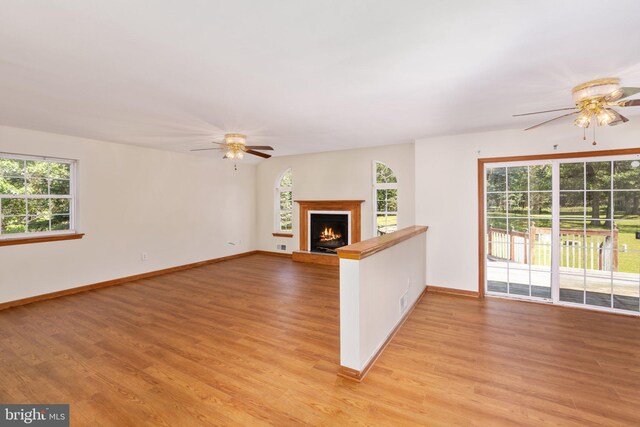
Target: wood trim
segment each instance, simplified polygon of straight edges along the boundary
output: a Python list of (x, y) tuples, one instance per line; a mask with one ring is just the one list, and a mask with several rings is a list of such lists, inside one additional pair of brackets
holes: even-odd
[(616, 156), (636, 154), (640, 154), (640, 148), (630, 148), (626, 149), (596, 150), (598, 151), (560, 153), (519, 156), (495, 157), (491, 158), (478, 158), (478, 180), (478, 242), (479, 278), (478, 289), (479, 297), (484, 299), (484, 281), (485, 277), (484, 260), (484, 248), (485, 244), (484, 239), (484, 165), (487, 163), (503, 163), (523, 161), (542, 160), (552, 160), (572, 158), (584, 158), (595, 157)]
[(51, 242), (55, 241), (74, 240), (81, 239), (84, 237), (85, 233), (73, 233), (71, 234), (66, 234), (52, 235), (36, 237), (24, 237), (18, 238), (0, 239), (0, 246), (7, 246), (27, 244), (40, 243)]
[(330, 254), (315, 253), (306, 251), (294, 251), (292, 255), (293, 261), (300, 262), (304, 262), (316, 264), (323, 265), (339, 266), (339, 260), (338, 256)]
[(134, 281), (189, 269), (256, 254), (256, 250), (242, 253), (203, 261), (202, 261), (139, 274), (110, 280), (54, 292), (12, 301), (0, 303), (0, 310), (7, 309), (32, 303), (75, 294), (96, 289), (112, 286), (125, 284)]
[(415, 236), (424, 233), (428, 230), (428, 226), (419, 226), (417, 225), (408, 227), (398, 231), (339, 248), (337, 250), (338, 256), (343, 259), (349, 259), (360, 260), (393, 246), (398, 244)]
[(425, 288), (417, 299), (396, 325), (383, 344), (367, 364), (362, 371), (360, 371), (340, 365), (338, 375), (344, 378), (360, 382), (362, 381), (386, 348), (404, 324), (419, 303), (426, 294), (428, 287)]
[(594, 157), (615, 156), (635, 154), (640, 154), (640, 148), (630, 148), (626, 149), (621, 149), (603, 150), (583, 152), (556, 153), (533, 155), (496, 157), (490, 158), (479, 158), (478, 160), (479, 164), (490, 163), (512, 162), (538, 160), (551, 160), (571, 158), (585, 158)]
[(292, 238), (293, 236), (293, 234), (285, 233), (279, 233), (275, 232), (271, 235), (275, 237), (279, 237)]
[(484, 249), (485, 244), (484, 239), (484, 225), (485, 221), (484, 214), (484, 208), (485, 204), (484, 197), (484, 164), (483, 159), (478, 159), (477, 182), (478, 180), (478, 258), (478, 275), (479, 279), (478, 292), (479, 298), (484, 298), (485, 294), (484, 284), (485, 280), (485, 265), (484, 260), (485, 256)]
[(300, 207), (300, 251), (304, 252), (309, 250), (308, 245), (308, 210), (325, 210), (350, 211), (351, 215), (351, 242), (354, 243), (360, 242), (361, 238), (361, 205), (365, 200), (294, 200)]
[(291, 258), (293, 254), (281, 252), (267, 251), (261, 250), (257, 250), (253, 252), (256, 254), (265, 255), (279, 257), (287, 258)]
[(479, 292), (475, 291), (465, 290), (443, 287), (428, 285), (427, 290), (428, 293), (434, 293), (454, 295), (467, 297), (478, 298), (480, 297)]

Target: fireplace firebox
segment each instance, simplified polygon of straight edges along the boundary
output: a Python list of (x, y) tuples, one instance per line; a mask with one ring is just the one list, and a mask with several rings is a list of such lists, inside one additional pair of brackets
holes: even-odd
[(310, 252), (336, 254), (336, 249), (349, 244), (349, 218), (348, 214), (319, 213), (310, 213)]

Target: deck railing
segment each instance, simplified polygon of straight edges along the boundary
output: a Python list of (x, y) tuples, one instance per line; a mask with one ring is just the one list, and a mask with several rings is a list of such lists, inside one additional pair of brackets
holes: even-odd
[[(614, 226), (613, 232), (606, 230), (561, 229), (561, 249), (560, 258), (561, 266), (573, 268), (585, 268), (595, 270), (618, 271), (618, 229)], [(545, 227), (536, 227), (532, 221), (529, 230), (525, 232), (495, 228), (490, 225), (487, 232), (487, 254), (495, 258), (520, 263), (538, 265), (551, 265), (551, 228)]]

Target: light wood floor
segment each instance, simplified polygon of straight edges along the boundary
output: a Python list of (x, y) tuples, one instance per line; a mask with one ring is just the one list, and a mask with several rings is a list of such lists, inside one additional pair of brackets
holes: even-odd
[(339, 344), (338, 270), (334, 267), (299, 264), (284, 258), (257, 255), (0, 312), (0, 403), (71, 403), (72, 426), (171, 425), (175, 426), (224, 425), (415, 425), (640, 425), (640, 320), (633, 318), (493, 299), (481, 301), (469, 298), (427, 294), (361, 385), (337, 376)]

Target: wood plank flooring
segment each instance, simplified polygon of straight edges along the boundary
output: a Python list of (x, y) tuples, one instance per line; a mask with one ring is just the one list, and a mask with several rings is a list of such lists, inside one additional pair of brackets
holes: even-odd
[(361, 384), (335, 376), (339, 365), (338, 268), (295, 263), (288, 259), (262, 255), (247, 257), (118, 286), (0, 311), (0, 403), (71, 403), (72, 426), (332, 425), (519, 425), (640, 425), (640, 319), (494, 299), (482, 300), (428, 293)]

